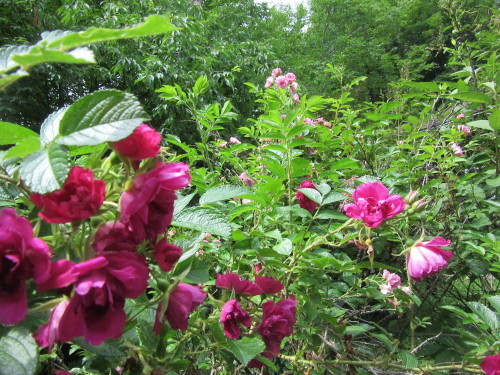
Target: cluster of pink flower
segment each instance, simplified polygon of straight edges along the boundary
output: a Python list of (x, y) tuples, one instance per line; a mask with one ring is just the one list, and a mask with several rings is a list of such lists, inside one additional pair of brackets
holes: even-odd
[(450, 146), (451, 150), (453, 151), (456, 156), (463, 156), (463, 151), (461, 147), (455, 143), (452, 143)]
[(324, 126), (328, 128), (331, 128), (332, 126), (330, 122), (326, 121), (325, 120), (323, 117), (321, 117), (314, 119), (314, 120), (310, 118), (304, 118), (303, 121), (305, 124), (315, 126), (319, 124)]
[(234, 137), (230, 137), (229, 141), (224, 141), (217, 146), (220, 148), (226, 148), (228, 144), (241, 144), (241, 142), (238, 138)]
[[(262, 305), (262, 320), (256, 330), (266, 344), (266, 349), (261, 355), (267, 359), (271, 360), (279, 353), (281, 341), (286, 337), (292, 335), (294, 325), (296, 322), (296, 307), (297, 303), (292, 294), (291, 298), (286, 299), (282, 299), (277, 302), (270, 300), (265, 301)], [(279, 293), (284, 288), (283, 284), (271, 277), (255, 276), (255, 282), (247, 280), (242, 280), (239, 275), (227, 272), (224, 274), (217, 274), (216, 286), (244, 296), (270, 295)], [(252, 319), (249, 313), (242, 308), (239, 302), (235, 299), (231, 299), (225, 303), (221, 311), (220, 320), (222, 324), (225, 335), (231, 339), (240, 339), (242, 332), (241, 325), (250, 328)], [(263, 366), (263, 363), (255, 359), (247, 365), (251, 368), (259, 368)]]
[(288, 89), (292, 94), (292, 98), (295, 103), (300, 103), (300, 98), (297, 92), (298, 87), (298, 83), (296, 82), (296, 78), (295, 74), (291, 73), (287, 73), (286, 75), (282, 75), (282, 71), (279, 67), (272, 70), (272, 74), (266, 79), (265, 88), (270, 88), (274, 83), (278, 87), (282, 89)]
[(243, 184), (250, 187), (255, 185), (255, 181), (253, 180), (248, 176), (247, 172), (243, 172), (239, 175), (239, 179), (243, 182)]
[(401, 285), (401, 278), (398, 274), (389, 272), (389, 271), (384, 269), (382, 277), (386, 279), (387, 283), (380, 286), (381, 293), (383, 294), (387, 294), (392, 293), (393, 288), (394, 289), (400, 289), (406, 293), (411, 293), (411, 289), (407, 286), (403, 287)]

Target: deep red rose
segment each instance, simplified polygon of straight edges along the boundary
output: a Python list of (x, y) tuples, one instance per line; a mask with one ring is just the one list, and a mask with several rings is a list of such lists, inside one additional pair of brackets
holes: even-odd
[(67, 179), (61, 189), (44, 195), (36, 193), (30, 196), (31, 201), (41, 210), (38, 214), (45, 222), (58, 224), (66, 223), (91, 217), (103, 204), (105, 196), (105, 182), (101, 180), (94, 180), (93, 172), (89, 169), (85, 169), (78, 166), (73, 166), (70, 171)]
[(482, 370), (487, 374), (485, 375), (500, 375), (500, 353), (496, 354), (498, 355), (493, 355), (485, 357), (481, 363), (480, 366)]
[(251, 319), (250, 315), (246, 311), (242, 309), (237, 300), (233, 299), (225, 303), (221, 311), (220, 317), (220, 321), (223, 325), (224, 332), (227, 337), (233, 339), (239, 339), (241, 335), (241, 329), (239, 323), (249, 328), (251, 324)]
[(120, 222), (107, 222), (99, 227), (94, 237), (92, 247), (97, 253), (101, 253), (111, 251), (135, 251), (137, 246), (134, 240), (133, 234), (129, 226)]
[(315, 189), (317, 190), (313, 182), (306, 180), (305, 179), (297, 189), (296, 196), (296, 197), (299, 202), (299, 206), (302, 208), (307, 210), (312, 213), (316, 208), (317, 208), (318, 204), (307, 197), (301, 192), (300, 193), (300, 189), (304, 188), (308, 188)]
[(6, 208), (0, 211), (0, 323), (7, 324), (16, 324), (25, 318), (27, 310), (27, 296), (25, 284), (26, 280), (33, 278), (38, 286), (50, 277), (50, 259), (52, 252), (44, 241), (33, 237), (33, 230), (29, 221), (23, 217), (17, 216), (15, 210), (10, 208)]
[(284, 285), (280, 282), (271, 277), (266, 277), (256, 276), (255, 279), (255, 283), (262, 289), (263, 293), (269, 294), (273, 294), (278, 293), (284, 288)]
[(135, 178), (132, 187), (123, 193), (120, 200), (121, 216), (121, 221), (130, 226), (136, 243), (141, 243), (147, 239), (155, 243), (158, 235), (164, 233), (171, 223), (173, 215), (174, 202), (177, 197), (174, 191), (188, 185), (191, 177), (188, 171), (188, 166), (182, 163), (173, 163), (165, 165), (158, 163), (156, 168)]
[(181, 256), (183, 252), (181, 247), (168, 243), (163, 237), (155, 247), (154, 251), (154, 255), (157, 262), (161, 269), (165, 271), (170, 271)]
[(142, 124), (136, 128), (132, 134), (123, 140), (113, 143), (112, 147), (120, 154), (134, 160), (141, 160), (154, 157), (158, 154), (160, 150), (161, 134), (156, 131), (147, 124)]
[(172, 329), (179, 329), (185, 331), (188, 327), (189, 314), (195, 310), (198, 306), (202, 304), (205, 298), (206, 294), (199, 286), (194, 286), (180, 282), (169, 295), (168, 305), (164, 315), (160, 316), (162, 309), (161, 302), (159, 305), (156, 314), (155, 322), (153, 330), (157, 334), (159, 334), (165, 320), (168, 320)]
[(227, 272), (223, 275), (221, 274), (217, 274), (216, 282), (216, 286), (220, 288), (230, 290), (234, 290), (236, 294), (240, 294), (253, 296), (262, 294), (263, 292), (261, 288), (253, 282), (246, 280), (242, 280), (239, 275), (232, 273)]

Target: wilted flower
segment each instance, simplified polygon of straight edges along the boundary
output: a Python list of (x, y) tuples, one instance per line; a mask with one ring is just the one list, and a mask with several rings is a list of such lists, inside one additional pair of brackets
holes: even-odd
[(99, 208), (103, 204), (105, 196), (105, 182), (101, 180), (94, 180), (94, 176), (92, 170), (82, 168), (78, 166), (73, 166), (64, 184), (61, 189), (50, 193), (44, 194), (35, 193), (30, 196), (31, 201), (41, 210), (38, 214), (44, 221), (55, 224), (66, 223), (91, 217)]
[(234, 290), (235, 294), (240, 294), (253, 296), (262, 294), (263, 292), (261, 288), (253, 282), (246, 280), (242, 280), (240, 276), (236, 274), (227, 272), (223, 275), (221, 274), (217, 274), (216, 281), (215, 285), (220, 288), (230, 290)]
[(284, 285), (280, 282), (271, 277), (266, 277), (256, 276), (255, 278), (255, 282), (257, 286), (258, 286), (262, 289), (263, 293), (269, 294), (273, 294), (278, 293), (284, 288)]
[(225, 303), (221, 311), (220, 317), (220, 321), (223, 325), (224, 332), (227, 337), (231, 339), (239, 339), (241, 335), (241, 329), (239, 323), (249, 328), (251, 324), (251, 319), (250, 315), (246, 311), (242, 309), (239, 303), (234, 298)]
[(389, 195), (389, 190), (381, 183), (375, 181), (366, 183), (361, 185), (353, 192), (352, 196), (354, 203), (345, 205), (344, 210), (347, 216), (356, 219), (363, 220), (366, 226), (374, 228), (379, 226), (384, 220), (388, 220), (404, 210), (406, 204), (401, 196), (397, 195)]
[(317, 208), (318, 204), (307, 197), (301, 192), (300, 193), (300, 189), (305, 188), (309, 188), (317, 190), (313, 182), (306, 180), (305, 179), (297, 189), (296, 196), (300, 207), (307, 210), (312, 213), (316, 208)]
[(446, 266), (448, 262), (453, 256), (452, 252), (444, 250), (440, 247), (451, 245), (451, 241), (445, 239), (441, 237), (436, 237), (429, 241), (417, 243), (412, 246), (408, 257), (407, 264), (409, 274), (416, 282), (420, 281), (422, 277), (426, 277), (435, 273), (440, 269)]
[(462, 124), (458, 124), (460, 125), (457, 125), (457, 129), (463, 133), (466, 134), (470, 134), (471, 132), (470, 128), (466, 125)]
[(456, 156), (463, 156), (463, 151), (461, 147), (455, 143), (452, 143), (450, 146), (450, 147)]
[(142, 160), (156, 156), (160, 150), (161, 134), (146, 124), (142, 124), (136, 128), (132, 134), (126, 138), (120, 141), (112, 143), (112, 147), (120, 154), (134, 160)]
[(99, 227), (94, 237), (92, 247), (96, 252), (100, 253), (108, 251), (136, 251), (137, 244), (134, 240), (131, 228), (127, 225), (121, 222), (107, 222)]
[(485, 357), (481, 363), (480, 366), (482, 370), (487, 374), (485, 375), (500, 375), (500, 353), (496, 354), (498, 355), (493, 355)]
[(292, 98), (292, 100), (295, 102), (293, 103), (299, 104), (300, 102), (300, 97), (297, 93), (293, 93)]

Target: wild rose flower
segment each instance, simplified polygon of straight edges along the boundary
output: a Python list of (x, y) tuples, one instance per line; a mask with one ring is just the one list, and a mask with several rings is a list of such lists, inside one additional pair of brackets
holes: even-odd
[(323, 123), (324, 121), (324, 119), (325, 118), (321, 117), (316, 119), (316, 123)]
[(91, 217), (99, 208), (103, 204), (105, 196), (105, 182), (101, 180), (94, 180), (93, 172), (89, 169), (85, 169), (78, 166), (73, 166), (70, 171), (66, 181), (60, 190), (45, 194), (41, 194), (35, 193), (30, 196), (31, 201), (41, 210), (38, 214), (45, 222), (55, 224), (66, 223)]
[(241, 142), (238, 138), (234, 137), (230, 137), (229, 142), (229, 143), (234, 144), (241, 144)]
[(102, 253), (108, 251), (136, 251), (137, 245), (134, 240), (131, 228), (127, 225), (121, 222), (107, 222), (99, 227), (94, 237), (94, 240), (91, 247), (98, 253)]
[(254, 185), (255, 185), (255, 181), (254, 181), (250, 178), (246, 172), (244, 172), (239, 175), (239, 179), (243, 182), (243, 184), (250, 187)]
[(275, 77), (281, 74), (282, 74), (282, 69), (278, 67), (278, 68), (273, 69), (272, 72), (272, 77)]
[(274, 78), (272, 77), (268, 77), (266, 80), (266, 82), (264, 86), (266, 89), (271, 87), (274, 82)]
[(323, 126), (328, 127), (326, 128), (331, 128), (332, 126), (330, 122), (326, 121), (324, 123), (323, 121)]
[(296, 81), (296, 77), (294, 73), (288, 73), (285, 75), (286, 81), (287, 79), (287, 84), (291, 84)]
[(141, 243), (146, 239), (156, 242), (156, 237), (160, 234), (164, 233), (171, 223), (174, 209), (174, 202), (177, 197), (174, 191), (184, 187), (189, 184), (191, 177), (188, 171), (188, 166), (183, 163), (176, 163), (164, 164), (158, 163), (156, 168), (146, 173), (139, 175), (134, 179), (132, 187), (123, 193), (120, 199), (121, 221), (131, 227), (136, 243)]
[(307, 197), (301, 192), (300, 193), (300, 189), (305, 188), (310, 188), (315, 189), (317, 190), (315, 186), (312, 182), (308, 180), (304, 180), (298, 188), (297, 187), (296, 197), (299, 202), (299, 206), (302, 208), (307, 210), (312, 213), (316, 208), (317, 208), (318, 204)]
[(38, 285), (47, 280), (50, 275), (50, 259), (52, 252), (44, 241), (33, 236), (33, 230), (29, 221), (23, 217), (17, 216), (15, 210), (10, 208), (5, 208), (0, 211), (0, 323), (7, 324), (16, 324), (25, 318), (27, 310), (27, 294), (25, 284), (27, 280), (33, 278)]
[(227, 272), (223, 275), (221, 274), (217, 274), (216, 281), (215, 285), (220, 288), (228, 290), (234, 290), (235, 294), (240, 294), (252, 296), (259, 295), (263, 293), (262, 289), (259, 286), (252, 282), (247, 280), (242, 280), (240, 276), (236, 274)]
[(493, 355), (485, 357), (481, 363), (480, 366), (482, 370), (487, 374), (485, 375), (500, 375), (500, 353), (496, 354), (498, 355)]
[(445, 239), (441, 237), (436, 237), (429, 241), (417, 243), (411, 248), (407, 261), (408, 272), (412, 279), (418, 282), (423, 277), (429, 276), (435, 273), (440, 269), (446, 266), (448, 262), (453, 256), (452, 252), (444, 250), (440, 247), (451, 245), (451, 241)]
[(466, 134), (470, 134), (471, 132), (470, 128), (466, 125), (462, 124), (458, 124), (460, 125), (457, 125), (457, 129), (463, 133)]
[(294, 103), (299, 104), (300, 102), (300, 96), (296, 93), (295, 92), (292, 96), (292, 101), (293, 99)]
[(280, 88), (285, 89), (288, 83), (288, 78), (287, 80), (286, 76), (281, 75), (276, 78), (276, 85)]
[(451, 150), (453, 151), (456, 156), (463, 156), (463, 151), (461, 147), (455, 143), (452, 143), (450, 146)]
[(234, 298), (225, 303), (221, 311), (220, 317), (220, 321), (223, 325), (224, 332), (227, 337), (231, 339), (239, 339), (241, 335), (241, 327), (238, 325), (241, 324), (249, 328), (251, 324), (251, 319), (250, 315), (246, 311), (242, 309), (239, 303)]
[(365, 223), (366, 226), (374, 228), (379, 226), (384, 220), (388, 220), (404, 210), (406, 204), (400, 195), (389, 195), (389, 190), (382, 184), (376, 181), (366, 183), (359, 186), (354, 191), (352, 196), (354, 203), (345, 205), (343, 209), (348, 217), (361, 220)]
[(296, 82), (292, 82), (290, 86), (290, 91), (295, 94), (296, 92), (297, 94), (298, 84), (297, 82)]
[[(267, 277), (257, 276), (255, 278), (255, 284), (261, 288), (263, 292), (263, 293), (270, 294), (275, 294), (280, 292), (284, 287), (284, 285), (280, 282), (271, 277)], [(255, 270), (257, 270), (257, 267), (255, 267)]]
[(158, 264), (162, 270), (166, 271), (170, 271), (181, 256), (183, 252), (179, 246), (173, 244), (167, 243), (166, 239), (162, 238), (154, 247), (154, 256)]
[(132, 134), (126, 138), (120, 141), (112, 143), (112, 147), (120, 154), (134, 160), (141, 160), (154, 157), (158, 154), (160, 150), (161, 134), (148, 125), (146, 124), (142, 124), (136, 128)]
[(199, 286), (194, 286), (180, 282), (169, 295), (168, 305), (164, 315), (160, 316), (162, 308), (161, 302), (159, 305), (156, 314), (155, 322), (153, 330), (158, 336), (165, 320), (168, 320), (172, 329), (179, 329), (185, 331), (188, 327), (189, 314), (195, 310), (198, 306), (202, 304), (205, 298), (206, 294)]
[(304, 118), (303, 121), (305, 124), (314, 126), (316, 125), (315, 121), (310, 118)]
[(455, 117), (458, 119), (461, 119), (465, 117), (465, 114), (463, 113), (461, 113)]
[(399, 288), (399, 287), (401, 284), (401, 280), (400, 276), (395, 273), (392, 273), (387, 270), (384, 269), (383, 272), (383, 278), (386, 279), (391, 288)]

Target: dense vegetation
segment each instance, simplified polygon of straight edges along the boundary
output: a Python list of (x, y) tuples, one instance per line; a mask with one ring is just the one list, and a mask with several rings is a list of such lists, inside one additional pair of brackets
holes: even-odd
[(308, 6), (271, 8), (251, 1), (120, 0), (5, 0), (0, 12), (0, 265), (0, 374), (141, 374), (237, 374), (241, 373), (300, 374), (433, 374), (500, 373), (500, 323), (498, 219), (499, 155), (498, 63), (499, 15), (495, 0), (310, 0)]

